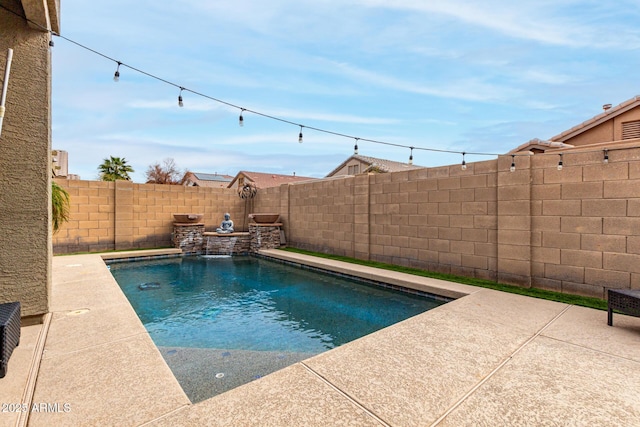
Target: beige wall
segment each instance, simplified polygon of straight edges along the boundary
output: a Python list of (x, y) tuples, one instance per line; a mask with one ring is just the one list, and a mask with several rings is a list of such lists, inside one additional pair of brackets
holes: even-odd
[[(50, 212), (51, 123), (50, 114), (50, 69), (49, 34), (29, 27), (25, 20), (0, 8), (0, 76), (4, 77), (7, 49), (11, 47), (14, 51), (6, 103), (6, 112), (1, 136), (0, 175), (0, 233), (2, 240), (0, 251), (0, 302), (21, 301), (23, 316), (41, 315), (48, 311), (51, 267)], [(41, 9), (25, 4), (25, 13), (46, 23), (44, 3), (40, 2)], [(9, 0), (2, 4), (13, 11), (22, 12), (21, 2)]]
[(602, 152), (564, 151), (564, 169), (557, 171), (558, 155), (517, 156), (515, 172), (510, 171), (511, 155), (484, 162), (470, 163), (464, 172), (458, 165), (401, 172), (326, 179), (258, 190), (255, 200), (244, 201), (231, 189), (186, 188), (178, 186), (80, 181), (61, 181), (71, 192), (73, 204), (72, 219), (55, 238), (55, 251), (60, 252), (169, 246), (172, 229), (172, 212), (204, 212), (207, 231), (217, 228), (224, 211), (230, 211), (238, 229), (246, 212), (279, 213), (289, 246), (336, 254), (515, 284), (603, 298), (608, 287), (640, 289), (640, 148), (619, 147), (609, 152), (610, 163), (602, 164)]
[(340, 169), (331, 174), (330, 176), (334, 176), (338, 177), (339, 176), (354, 175), (354, 173), (350, 173), (350, 167), (352, 168), (357, 165), (356, 171), (357, 170), (355, 174), (360, 173), (368, 167), (367, 164), (357, 159), (352, 159), (347, 163)]
[(557, 162), (557, 156), (535, 156), (532, 163), (532, 278), (535, 286), (566, 292), (603, 297), (606, 287), (640, 289), (640, 188), (640, 149), (632, 149), (609, 151), (610, 160), (608, 164), (602, 163), (603, 155), (601, 151), (568, 154), (564, 155), (564, 168), (559, 172), (555, 166)]
[(622, 139), (622, 123), (630, 121), (635, 121), (640, 120), (640, 106), (619, 115), (572, 138), (562, 141), (575, 146), (581, 146), (605, 142), (618, 141)]
[(496, 212), (497, 208), (496, 161), (471, 164), (466, 171), (462, 171), (460, 165), (392, 173), (364, 175), (289, 186), (290, 216), (287, 229), (289, 243), (297, 247), (449, 273), (496, 279), (497, 237)]
[(234, 190), (228, 189), (152, 184), (137, 184), (126, 181), (107, 182), (60, 179), (56, 181), (68, 191), (71, 197), (71, 218), (54, 237), (54, 253), (63, 253), (162, 247), (170, 246), (173, 220), (172, 213), (202, 213), (206, 231), (213, 231), (219, 226), (225, 212), (229, 212), (237, 230), (244, 231), (248, 230), (247, 220), (243, 221), (245, 205)]

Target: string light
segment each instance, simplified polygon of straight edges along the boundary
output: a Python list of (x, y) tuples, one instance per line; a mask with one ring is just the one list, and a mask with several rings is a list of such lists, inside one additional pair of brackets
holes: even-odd
[(512, 156), (512, 160), (510, 168), (510, 172), (514, 172), (516, 170), (515, 163), (515, 156), (514, 154), (510, 155)]
[(52, 39), (50, 39), (48, 43), (50, 47), (54, 47), (55, 44), (54, 43)]
[(113, 80), (115, 81), (113, 82), (118, 82), (119, 80), (120, 75), (119, 70), (121, 63), (120, 61), (116, 61), (117, 63), (117, 68), (114, 74)]
[[(145, 71), (120, 62), (102, 53), (73, 40), (63, 36), (29, 19), (25, 16), (12, 10), (1, 4), (0, 9), (3, 9), (10, 13), (23, 19), (27, 22), (49, 34), (63, 39), (79, 47), (116, 63), (117, 67), (114, 77), (114, 81), (119, 81), (119, 69), (121, 65), (125, 66), (132, 70), (164, 83), (171, 85), (180, 89), (180, 93), (184, 90), (188, 90), (192, 93), (222, 104), (235, 108), (241, 109), (239, 120), (240, 127), (243, 125), (243, 121), (242, 112), (248, 111), (254, 114), (258, 115), (285, 123), (300, 126), (299, 142), (302, 143), (302, 127), (337, 136), (356, 139), (355, 151), (357, 151), (357, 142), (361, 139), (368, 142), (384, 145), (397, 147), (414, 149), (434, 152), (458, 154), (462, 154), (463, 158), (462, 163), (462, 169), (466, 170), (465, 154), (484, 156), (500, 156), (500, 153), (464, 152), (423, 147), (416, 147), (376, 140), (363, 138), (358, 138), (354, 136), (328, 130), (298, 124), (291, 121), (252, 110), (246, 109), (220, 99), (195, 91), (182, 87), (177, 84)], [(604, 155), (603, 162), (608, 164), (608, 150), (604, 149)], [(515, 155), (512, 155), (512, 165), (510, 170), (515, 170)], [(558, 165), (558, 170), (561, 170), (563, 165), (561, 153), (560, 158)], [(183, 106), (182, 98), (179, 94), (179, 106)], [(54, 46), (53, 40), (49, 40), (49, 46)]]
[(355, 138), (355, 142), (356, 140), (354, 147), (354, 155), (357, 155), (358, 153), (358, 142), (359, 138)]
[[(119, 69), (121, 65), (146, 76), (178, 88), (182, 91), (187, 90), (191, 93), (228, 106), (239, 109), (243, 112), (250, 112), (257, 115), (284, 123), (295, 125), (324, 133), (342, 137), (366, 141), (371, 143), (403, 148), (411, 148), (406, 145), (377, 140), (364, 138), (360, 138), (342, 133), (320, 128), (303, 125), (281, 118), (257, 111), (244, 108), (234, 104), (179, 85), (153, 74), (124, 63), (116, 60), (102, 53), (73, 40), (40, 26), (44, 31), (48, 31), (52, 35), (61, 38), (79, 47), (116, 63)], [(459, 154), (459, 151), (422, 147), (413, 147), (413, 149), (433, 152)], [(500, 153), (470, 152), (468, 154), (480, 156), (497, 156), (501, 155)], [(302, 143), (302, 131), (300, 131), (298, 140)], [(0, 8), (5, 9), (14, 14), (16, 13), (0, 5)], [(23, 16), (18, 15), (30, 22), (32, 22)], [(39, 25), (34, 22), (34, 25)]]
[(244, 124), (243, 113), (246, 110), (243, 108), (242, 107), (241, 112), (239, 118), (239, 126), (242, 127), (243, 127)]
[[(231, 103), (181, 86), (158, 76), (124, 63), (80, 43), (59, 34), (50, 29), (44, 27), (38, 23), (0, 4), (0, 8), (21, 18), (48, 33), (52, 36), (56, 36), (69, 42), (79, 47), (111, 61), (117, 64), (117, 68), (114, 74), (114, 81), (119, 81), (119, 69), (121, 65), (146, 76), (162, 82), (180, 89), (179, 101), (179, 106), (183, 106), (181, 93), (185, 90), (213, 101), (242, 110), (238, 121), (241, 127), (243, 124), (243, 112), (247, 111), (260, 116), (285, 123), (300, 126), (300, 131), (298, 141), (303, 143), (302, 128), (305, 127), (320, 132), (342, 137), (356, 139), (356, 143), (354, 147), (355, 151), (357, 150), (357, 142), (361, 140), (377, 144), (403, 148), (407, 148), (432, 152), (458, 154), (462, 154), (463, 158), (461, 166), (464, 171), (466, 167), (465, 155), (489, 156), (493, 156), (497, 157), (503, 155), (500, 153), (466, 152), (425, 147), (416, 147), (365, 138), (359, 138), (354, 136), (319, 128), (299, 124), (288, 120), (273, 116), (253, 110), (246, 109)], [(608, 150), (605, 149), (603, 162), (608, 163)], [(561, 153), (560, 158), (558, 165), (558, 170), (561, 170), (563, 165)], [(512, 165), (511, 169), (515, 168), (514, 155), (512, 155)], [(49, 46), (54, 46), (53, 40), (50, 40)]]
[(408, 164), (412, 165), (413, 163), (413, 151), (414, 147), (410, 147), (410, 155)]
[[(250, 112), (257, 115), (284, 123), (300, 126), (300, 130), (298, 141), (303, 143), (302, 130), (303, 127), (324, 133), (342, 137), (366, 141), (377, 144), (405, 148), (411, 148), (406, 145), (377, 140), (364, 138), (360, 138), (342, 133), (320, 128), (303, 125), (281, 118), (257, 111), (244, 108), (234, 104), (179, 85), (155, 75), (116, 60), (104, 54), (75, 41), (52, 31), (46, 30), (52, 34), (93, 53), (104, 58), (115, 62), (119, 66), (125, 66), (130, 69), (154, 79), (173, 86), (179, 88), (181, 92), (185, 90), (213, 101), (241, 110), (241, 117), (243, 112)], [(413, 147), (414, 149), (435, 152), (460, 154), (460, 151), (422, 147)], [(465, 153), (481, 156), (499, 156), (499, 153), (495, 153), (474, 152), (472, 153)], [(179, 105), (181, 105), (179, 95)]]

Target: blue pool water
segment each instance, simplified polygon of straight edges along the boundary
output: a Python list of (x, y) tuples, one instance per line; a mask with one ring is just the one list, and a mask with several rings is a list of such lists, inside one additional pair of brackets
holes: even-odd
[[(111, 264), (110, 270), (163, 355), (192, 400), (199, 400), (229, 389), (213, 383), (225, 378), (223, 368), (234, 373), (236, 380), (226, 380), (234, 385), (242, 377), (251, 380), (295, 362), (343, 344), (440, 305), (442, 301), (356, 282), (349, 279), (299, 268), (264, 259), (246, 256), (221, 258), (189, 257)], [(210, 370), (210, 382), (196, 381), (197, 393), (189, 393), (179, 376), (203, 376), (194, 370), (196, 365)]]

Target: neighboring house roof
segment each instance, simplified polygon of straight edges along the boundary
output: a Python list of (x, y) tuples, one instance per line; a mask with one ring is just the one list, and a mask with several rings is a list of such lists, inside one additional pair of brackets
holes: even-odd
[(587, 120), (582, 123), (551, 138), (551, 141), (558, 141), (563, 142), (577, 135), (601, 124), (632, 109), (640, 106), (640, 95), (638, 95), (614, 107), (610, 108), (588, 120)]
[(378, 172), (393, 172), (420, 169), (424, 167), (415, 165), (383, 159), (354, 154), (348, 158), (337, 167), (329, 173), (326, 177), (330, 177), (345, 167), (346, 164), (355, 159), (368, 166), (362, 170), (361, 173), (366, 173), (375, 169)]
[(212, 174), (208, 173), (190, 172), (195, 178), (201, 181), (219, 181), (230, 182), (233, 178), (232, 176), (226, 175)]
[[(570, 149), (578, 147), (608, 145), (619, 142), (610, 139), (601, 139), (599, 134), (595, 134), (593, 141), (584, 138), (589, 138), (589, 131), (601, 125), (606, 126), (605, 124), (611, 120), (615, 125), (615, 120), (623, 120), (628, 116), (621, 116), (624, 114), (640, 107), (640, 94), (616, 106), (604, 105), (605, 111), (547, 140), (542, 140), (535, 138), (523, 144), (508, 152), (507, 154), (511, 154), (527, 152), (531, 154), (553, 150)], [(625, 129), (624, 125), (627, 124), (632, 134), (638, 132), (638, 127), (637, 120), (629, 122), (622, 124), (622, 139), (630, 139), (625, 134)], [(619, 141), (623, 146), (625, 141)], [(597, 128), (594, 132), (598, 132)]]
[(216, 187), (223, 188), (227, 187), (227, 185), (234, 177), (227, 175), (193, 172), (189, 172), (186, 179), (184, 184), (187, 186)]
[(245, 171), (240, 171), (232, 180), (228, 186), (228, 188), (232, 188), (238, 179), (242, 177), (254, 183), (258, 189), (278, 186), (284, 184), (313, 180), (317, 178), (290, 175), (282, 175), (269, 173), (265, 173)]
[(555, 141), (541, 140), (537, 138), (534, 138), (510, 151), (506, 154), (513, 154), (523, 152), (542, 152), (546, 151), (550, 149), (560, 149), (573, 148), (573, 145), (567, 144), (560, 142)]

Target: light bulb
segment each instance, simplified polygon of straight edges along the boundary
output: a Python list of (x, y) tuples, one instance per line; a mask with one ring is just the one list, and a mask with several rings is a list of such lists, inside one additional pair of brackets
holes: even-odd
[(115, 81), (113, 82), (118, 82), (120, 77), (119, 68), (121, 64), (122, 63), (118, 61), (117, 64), (117, 68), (114, 74), (113, 80)]
[(240, 114), (239, 119), (239, 126), (242, 127), (243, 127), (244, 123), (243, 114), (244, 109), (243, 109)]
[(354, 154), (357, 155), (358, 153), (358, 147), (357, 142), (354, 147)]
[(515, 163), (515, 155), (512, 155), (512, 160), (510, 168), (510, 172), (514, 172), (516, 170)]
[(465, 159), (465, 152), (463, 152), (462, 154), (462, 158), (461, 169), (466, 171), (467, 167)]
[(561, 171), (563, 168), (563, 158), (561, 153), (560, 155), (560, 159), (557, 166), (557, 170)]
[(604, 154), (603, 163), (608, 164), (609, 160), (608, 151), (606, 148), (604, 151)]
[(179, 95), (178, 99), (178, 103), (179, 107), (183, 107), (184, 106), (183, 99), (181, 95)]
[(302, 126), (300, 126), (300, 131), (298, 141), (300, 143), (304, 142), (303, 141), (303, 139)]

